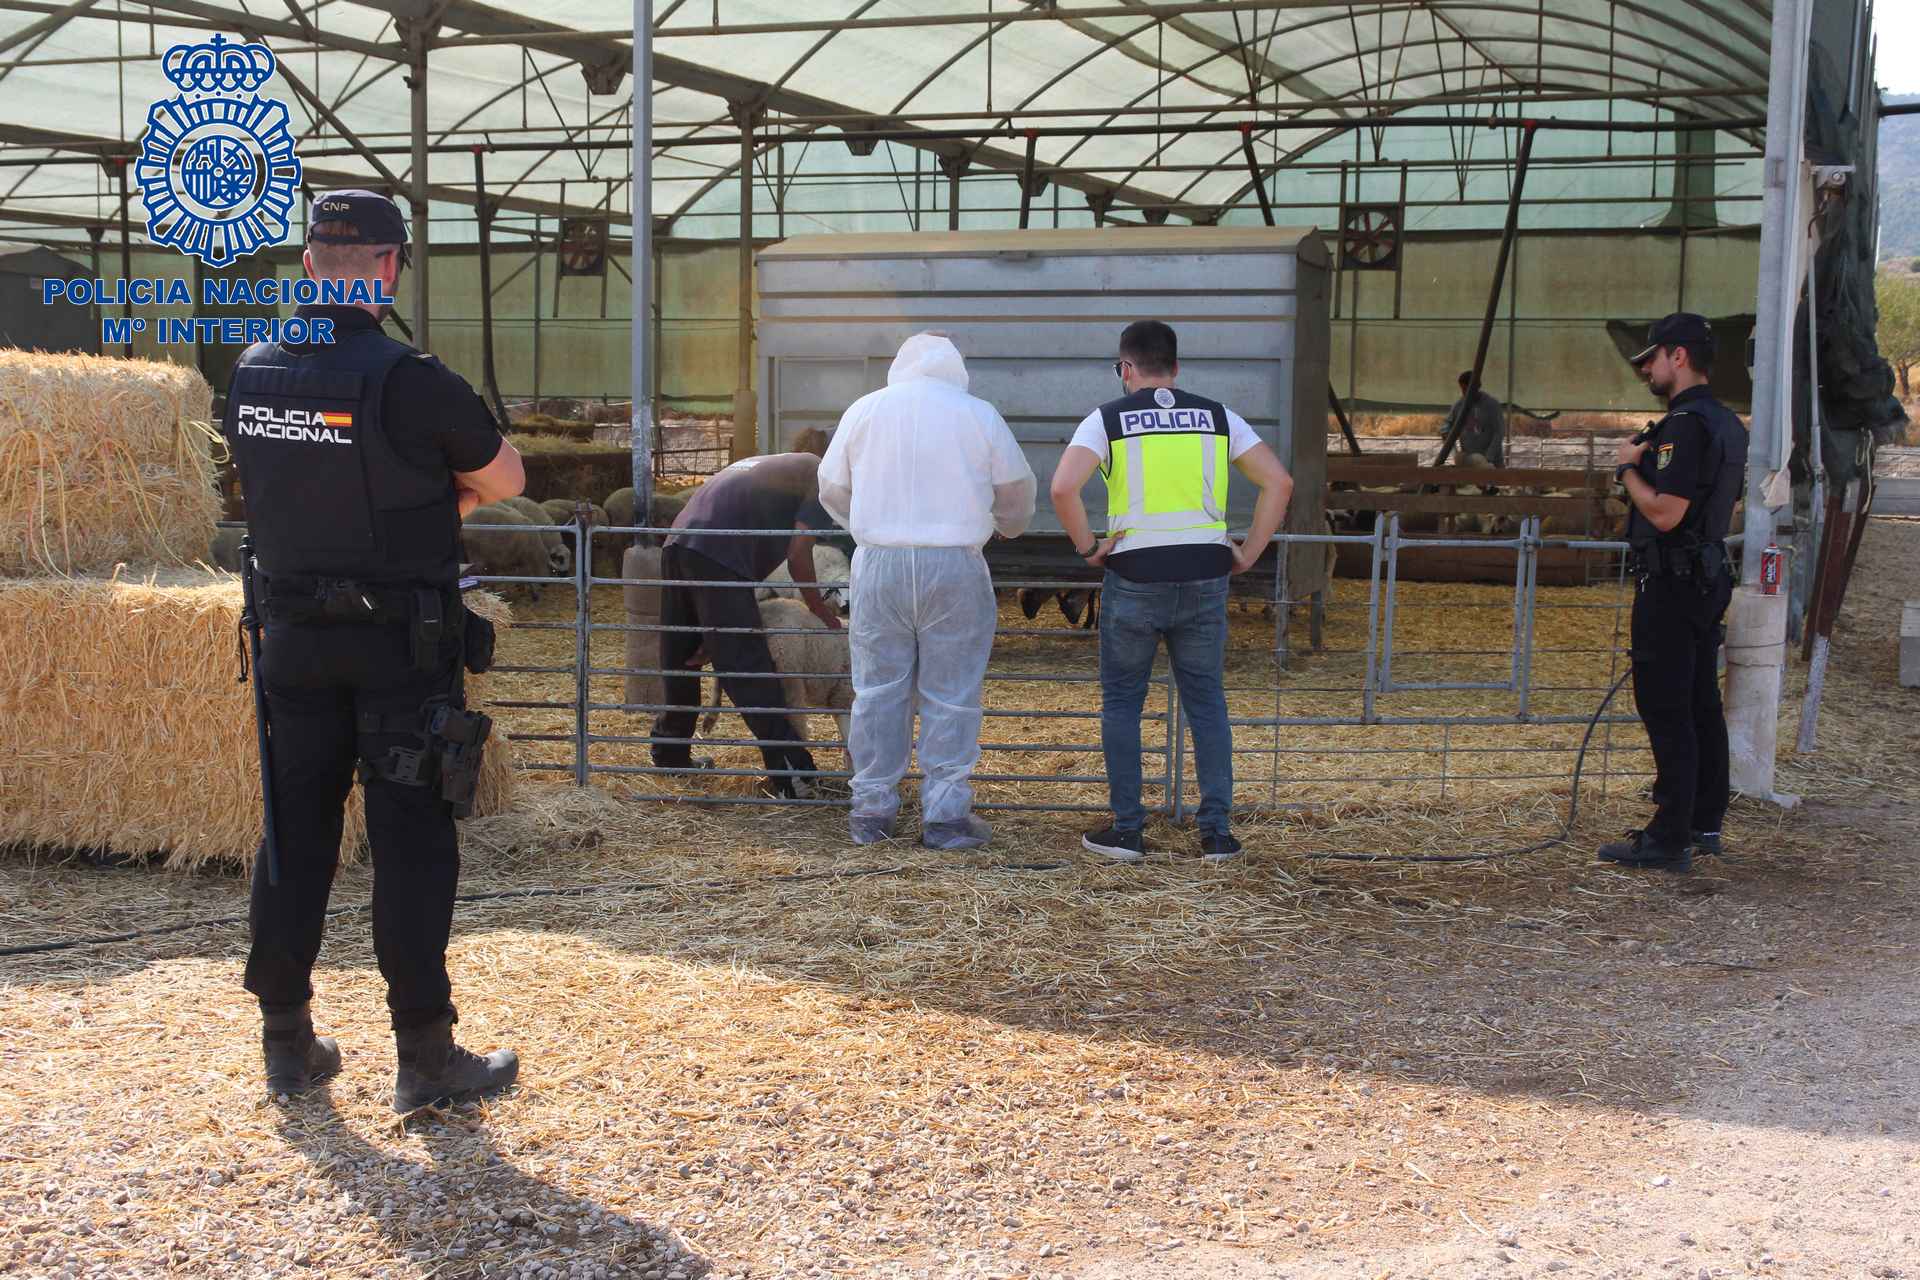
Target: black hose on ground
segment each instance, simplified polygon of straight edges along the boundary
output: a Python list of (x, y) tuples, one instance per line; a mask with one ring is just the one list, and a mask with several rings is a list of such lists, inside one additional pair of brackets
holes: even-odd
[[(514, 900), (666, 891), (676, 889), (716, 892), (736, 891), (771, 884), (798, 884), (906, 875), (918, 872), (962, 869), (961, 863), (919, 867), (902, 864), (678, 883), (669, 881), (637, 881), (501, 890), (457, 895), (455, 902), (467, 904)], [(1460, 854), (1403, 854), (1364, 852), (1310, 852), (1296, 856), (1308, 860), (1384, 863), (1475, 863), (1535, 853), (1566, 842), (1578, 815), (1580, 785), (1592, 736), (1610, 704), (1630, 675), (1630, 671), (1612, 686), (1590, 718), (1576, 756), (1569, 805), (1558, 834), (1512, 849)], [(0, 948), (0, 957), (43, 954), (79, 948), (119, 944), (200, 929), (247, 925), (246, 916), (219, 916), (109, 935), (73, 937)], [(1051, 872), (1082, 864), (1063, 861), (995, 863), (977, 870), (991, 872)], [(328, 909), (324, 918), (331, 919), (368, 910), (370, 902)]]

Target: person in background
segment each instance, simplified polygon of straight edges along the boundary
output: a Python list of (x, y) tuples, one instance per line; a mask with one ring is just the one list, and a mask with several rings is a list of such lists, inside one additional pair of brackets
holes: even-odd
[(1474, 380), (1472, 370), (1460, 372), (1457, 380), (1461, 395), (1450, 410), (1449, 422), (1464, 422), (1453, 457), (1458, 465), (1468, 465), (1468, 459), (1476, 454), (1490, 466), (1504, 466), (1504, 449), (1507, 425), (1505, 412), (1500, 403), (1483, 388), (1468, 394)]
[[(1125, 327), (1113, 368), (1127, 394), (1094, 410), (1080, 423), (1051, 480), (1050, 496), (1065, 532), (1088, 565), (1105, 568), (1100, 621), (1101, 731), (1113, 821), (1083, 838), (1083, 847), (1118, 861), (1136, 861), (1144, 854), (1140, 718), (1157, 648), (1164, 641), (1192, 736), (1202, 800), (1197, 816), (1205, 860), (1221, 864), (1239, 857), (1243, 846), (1228, 830), (1233, 791), (1232, 738), (1224, 689), (1228, 576), (1247, 571), (1258, 561), (1284, 519), (1294, 483), (1277, 456), (1242, 417), (1222, 404), (1175, 387), (1179, 369), (1176, 332), (1160, 321), (1146, 320)], [(1237, 545), (1229, 538), (1226, 519), (1229, 462), (1261, 490), (1246, 539)], [(1093, 535), (1080, 491), (1097, 469), (1106, 476), (1108, 531), (1104, 540)]]
[[(784, 561), (806, 605), (828, 628), (840, 630), (842, 621), (818, 589), (812, 550), (817, 536), (833, 522), (818, 502), (817, 457), (810, 453), (784, 453), (746, 458), (722, 470), (698, 489), (676, 520), (662, 552), (661, 626), (661, 670), (682, 672), (711, 660), (721, 689), (759, 740), (768, 775), (763, 790), (786, 799), (807, 796), (816, 767), (810, 752), (799, 741), (765, 635), (755, 588)], [(674, 707), (655, 716), (651, 760), (661, 768), (692, 768), (691, 740), (698, 720), (699, 675), (663, 677), (663, 702)]]
[(978, 761), (984, 679), (997, 622), (997, 603), (981, 547), (994, 535), (1013, 539), (1025, 531), (1034, 513), (1036, 481), (1015, 437), (993, 405), (967, 393), (969, 377), (959, 350), (945, 335), (921, 334), (906, 339), (890, 368), (887, 387), (857, 400), (841, 418), (818, 472), (822, 506), (853, 534), (857, 547), (852, 563), (851, 670), (855, 692), (849, 748), (854, 770), (849, 835), (859, 845), (892, 837), (918, 711), (923, 843), (935, 849), (967, 849), (987, 844), (992, 829), (972, 811), (971, 773)]

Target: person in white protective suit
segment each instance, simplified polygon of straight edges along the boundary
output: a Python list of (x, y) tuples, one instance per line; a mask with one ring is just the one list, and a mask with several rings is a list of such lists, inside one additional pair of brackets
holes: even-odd
[(851, 670), (855, 696), (848, 742), (854, 775), (849, 833), (858, 845), (891, 838), (918, 711), (924, 845), (938, 849), (975, 848), (989, 841), (991, 827), (972, 812), (970, 775), (979, 758), (983, 684), (997, 621), (997, 605), (982, 548), (993, 534), (1014, 538), (1026, 530), (1035, 508), (1036, 479), (1006, 422), (989, 403), (967, 393), (968, 374), (958, 348), (944, 335), (918, 334), (905, 341), (890, 368), (887, 387), (859, 399), (844, 413), (819, 468), (820, 503), (858, 544), (852, 563)]

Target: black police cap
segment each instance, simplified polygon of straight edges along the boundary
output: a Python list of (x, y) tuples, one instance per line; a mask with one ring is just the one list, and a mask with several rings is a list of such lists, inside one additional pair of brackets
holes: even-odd
[(1646, 348), (1630, 358), (1630, 363), (1636, 366), (1643, 364), (1662, 349), (1681, 346), (1702, 346), (1711, 351), (1715, 348), (1715, 340), (1710, 323), (1702, 316), (1691, 313), (1674, 313), (1654, 322), (1649, 328)]
[[(385, 245), (406, 245), (408, 240), (407, 222), (393, 200), (372, 191), (357, 189), (346, 189), (324, 193), (316, 197), (310, 211), (308, 243)], [(328, 223), (346, 223), (354, 229), (350, 232), (316, 233), (315, 228)]]

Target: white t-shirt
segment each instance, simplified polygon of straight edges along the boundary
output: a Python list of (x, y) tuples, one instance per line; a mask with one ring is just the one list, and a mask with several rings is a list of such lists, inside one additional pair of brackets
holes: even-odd
[[(1085, 418), (1076, 429), (1070, 444), (1086, 448), (1097, 454), (1104, 468), (1110, 461), (1109, 441), (1101, 412), (1097, 408)], [(1226, 411), (1229, 430), (1229, 460), (1235, 460), (1262, 441), (1249, 423), (1229, 407)]]

